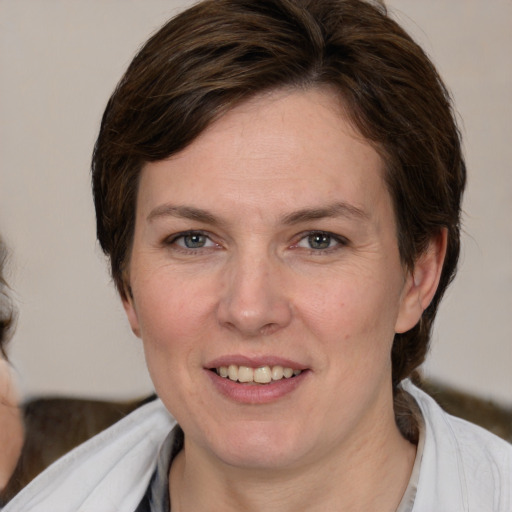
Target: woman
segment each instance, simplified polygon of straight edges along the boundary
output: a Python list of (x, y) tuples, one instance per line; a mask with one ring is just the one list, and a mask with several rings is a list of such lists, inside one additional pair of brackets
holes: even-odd
[(161, 401), (147, 405), (70, 454), (40, 476), (7, 506), (6, 510), (179, 511), (244, 510), (248, 511), (349, 510), (409, 511), (510, 510), (512, 448), (483, 430), (444, 414), (434, 402), (407, 380), (424, 360), (437, 307), (454, 274), (459, 252), (460, 206), (466, 176), (458, 132), (447, 93), (430, 60), (382, 8), (357, 0), (216, 0), (203, 2), (172, 19), (145, 44), (130, 66), (107, 105), (93, 157), (93, 182), (98, 238), (111, 263), (112, 273), (134, 334), (142, 338), (149, 370)]

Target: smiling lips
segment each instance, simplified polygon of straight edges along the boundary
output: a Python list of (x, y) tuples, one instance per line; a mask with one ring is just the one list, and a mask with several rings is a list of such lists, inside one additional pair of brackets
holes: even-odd
[(242, 383), (251, 383), (266, 384), (284, 379), (288, 379), (301, 374), (301, 370), (295, 370), (289, 367), (284, 367), (280, 365), (270, 366), (267, 365), (254, 368), (247, 366), (232, 364), (228, 366), (222, 366), (215, 368), (215, 372), (221, 377)]
[(252, 359), (242, 356), (227, 356), (212, 362), (205, 367), (214, 387), (221, 395), (238, 404), (260, 405), (273, 403), (291, 394), (307, 380), (310, 369), (301, 364), (286, 360), (270, 357), (265, 360), (261, 357)]

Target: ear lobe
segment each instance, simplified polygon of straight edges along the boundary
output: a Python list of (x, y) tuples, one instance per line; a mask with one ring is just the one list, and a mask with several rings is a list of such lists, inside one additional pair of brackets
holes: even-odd
[(423, 312), (429, 305), (433, 298), (437, 289), (441, 275), (444, 259), (446, 254), (447, 240), (447, 229), (443, 228), (437, 236), (433, 237), (424, 253), (420, 255), (414, 265), (413, 271), (408, 273), (402, 294), (401, 303), (395, 327), (395, 333), (403, 333), (413, 328), (420, 319)]
[(135, 306), (131, 290), (127, 287), (128, 288), (127, 292), (122, 299), (122, 303), (132, 330), (135, 335), (140, 338), (140, 329), (137, 312)]

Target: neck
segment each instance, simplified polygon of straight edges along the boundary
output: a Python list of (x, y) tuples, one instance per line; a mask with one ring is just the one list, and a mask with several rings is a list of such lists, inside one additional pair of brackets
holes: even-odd
[(242, 510), (247, 511), (285, 512), (337, 510), (351, 512), (372, 510), (395, 511), (407, 486), (415, 459), (416, 447), (403, 438), (396, 427), (393, 416), (387, 421), (380, 415), (370, 431), (363, 435), (346, 441), (344, 447), (305, 465), (292, 467), (265, 469), (240, 468), (227, 465), (218, 459), (207, 455), (185, 439), (185, 447), (172, 464), (170, 476), (170, 490), (173, 512), (195, 511), (200, 512), (211, 510), (211, 504), (215, 503), (215, 509), (231, 512)]

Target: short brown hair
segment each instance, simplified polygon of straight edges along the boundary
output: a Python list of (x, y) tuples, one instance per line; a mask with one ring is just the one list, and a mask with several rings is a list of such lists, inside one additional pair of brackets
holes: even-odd
[(98, 238), (103, 249), (110, 258), (113, 277), (120, 294), (125, 297), (124, 269), (129, 259), (134, 227), (137, 187), (140, 170), (145, 163), (164, 159), (186, 147), (213, 121), (231, 108), (254, 95), (277, 88), (328, 86), (339, 94), (355, 126), (379, 150), (387, 165), (386, 177), (395, 210), (400, 254), (404, 264), (411, 268), (430, 240), (444, 228), (448, 231), (447, 253), (438, 291), (418, 324), (408, 332), (395, 335), (392, 357), (394, 389), (422, 363), (427, 352), (432, 324), (440, 300), (455, 272), (459, 253), (460, 208), (466, 175), (459, 134), (448, 93), (433, 65), (423, 51), (398, 24), (389, 17), (384, 6), (359, 0), (206, 0), (179, 14), (150, 38), (133, 60), (107, 105), (93, 157), (92, 171)]

